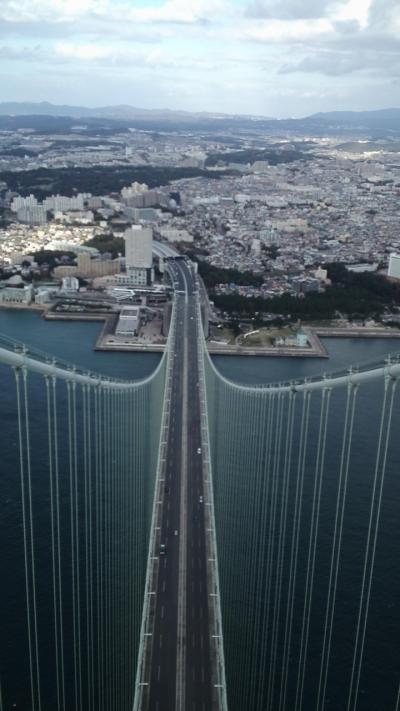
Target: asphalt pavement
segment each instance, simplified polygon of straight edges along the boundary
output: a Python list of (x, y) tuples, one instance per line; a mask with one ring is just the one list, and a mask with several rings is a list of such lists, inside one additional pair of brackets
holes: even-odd
[(167, 451), (163, 479), (162, 518), (160, 526), (159, 563), (153, 631), (150, 682), (147, 708), (151, 711), (212, 711), (212, 688), (210, 658), (209, 599), (207, 577), (206, 537), (204, 509), (206, 504), (203, 488), (203, 471), (200, 414), (196, 311), (196, 281), (187, 262), (177, 260), (173, 266), (175, 274), (175, 297), (177, 301), (177, 336), (174, 358)]

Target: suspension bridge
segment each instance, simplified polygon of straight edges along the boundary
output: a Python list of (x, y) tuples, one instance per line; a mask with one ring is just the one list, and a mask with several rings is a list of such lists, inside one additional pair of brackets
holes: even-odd
[(172, 259), (167, 267), (176, 292), (166, 350), (154, 374), (141, 381), (122, 381), (80, 369), (2, 338), (0, 346), (0, 376), (2, 383), (0, 504), (2, 588), (1, 596), (0, 711), (16, 708), (22, 711), (227, 711), (400, 711), (400, 630), (399, 499), (399, 358), (329, 376), (260, 387), (241, 386), (224, 378), (209, 358), (203, 333), (204, 296), (190, 262)]

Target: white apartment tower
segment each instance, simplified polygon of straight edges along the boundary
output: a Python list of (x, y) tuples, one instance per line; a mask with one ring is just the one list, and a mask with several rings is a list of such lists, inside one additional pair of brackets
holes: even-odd
[(393, 278), (400, 279), (400, 255), (391, 252), (389, 260), (388, 276)]
[(140, 285), (150, 285), (154, 278), (152, 266), (152, 254), (153, 232), (151, 228), (144, 228), (138, 225), (135, 225), (125, 231), (125, 247), (126, 269), (127, 275), (131, 284)]

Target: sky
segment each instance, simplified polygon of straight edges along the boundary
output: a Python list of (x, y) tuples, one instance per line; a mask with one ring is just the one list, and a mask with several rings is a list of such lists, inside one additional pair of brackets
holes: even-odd
[(0, 0), (0, 101), (49, 101), (60, 104), (95, 106), (126, 104), (143, 107), (258, 115), (281, 118), (305, 116), (319, 111), (344, 110), (364, 110), (400, 106), (400, 0)]

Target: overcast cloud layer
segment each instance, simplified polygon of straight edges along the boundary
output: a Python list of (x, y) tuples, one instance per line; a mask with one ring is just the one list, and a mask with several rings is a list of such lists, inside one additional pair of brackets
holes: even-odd
[(165, 108), (278, 116), (301, 116), (318, 111), (347, 109), (360, 110), (400, 105), (400, 0), (166, 0), (0, 0), (0, 101), (48, 101), (91, 106), (129, 104), (147, 108)]

